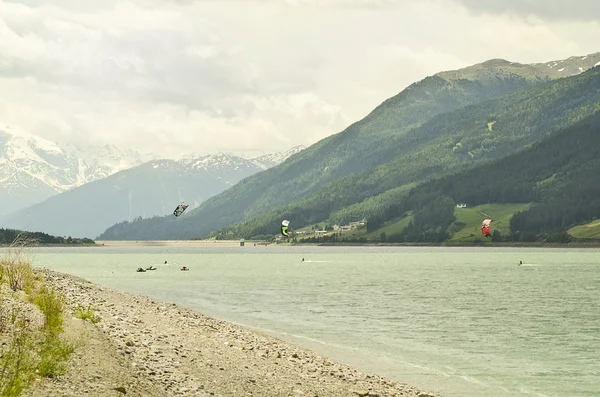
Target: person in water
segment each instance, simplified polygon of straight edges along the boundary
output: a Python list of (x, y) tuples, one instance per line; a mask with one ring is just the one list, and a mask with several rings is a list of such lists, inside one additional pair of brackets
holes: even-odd
[(306, 261), (304, 260), (306, 259), (302, 258), (302, 262)]
[(521, 266), (523, 264), (522, 261), (520, 261), (519, 266)]

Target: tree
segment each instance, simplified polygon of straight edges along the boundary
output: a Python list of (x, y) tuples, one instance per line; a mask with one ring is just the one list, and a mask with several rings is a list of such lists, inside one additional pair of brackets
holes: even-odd
[(492, 234), (492, 241), (495, 242), (502, 242), (503, 240), (503, 238), (499, 230), (496, 229)]

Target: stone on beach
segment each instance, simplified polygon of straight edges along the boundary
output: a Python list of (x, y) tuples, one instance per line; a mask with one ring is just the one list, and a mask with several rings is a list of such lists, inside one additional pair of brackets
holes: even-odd
[[(26, 395), (32, 397), (59, 395), (65, 390), (70, 390), (74, 395), (97, 396), (115, 395), (117, 389), (128, 396), (311, 396), (327, 397), (348, 396), (386, 397), (438, 397), (413, 387), (360, 371), (262, 333), (206, 316), (193, 310), (141, 296), (136, 296), (96, 285), (80, 278), (43, 269), (39, 270), (49, 283), (64, 295), (71, 315), (66, 316), (65, 333), (69, 337), (79, 341), (68, 373), (61, 378), (39, 382)], [(77, 319), (74, 315), (78, 307), (92, 308), (102, 320), (95, 324)]]

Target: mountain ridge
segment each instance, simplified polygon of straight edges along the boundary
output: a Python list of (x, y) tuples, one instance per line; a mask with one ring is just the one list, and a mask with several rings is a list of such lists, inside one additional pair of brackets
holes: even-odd
[(600, 65), (600, 52), (597, 52), (582, 56), (573, 56), (564, 59), (538, 63), (534, 63), (526, 64), (515, 62), (500, 58), (492, 58), (477, 64), (472, 65), (452, 71), (444, 71), (433, 74), (448, 80), (463, 78), (481, 77), (487, 73), (486, 70), (496, 68), (502, 69), (501, 75), (507, 76), (517, 72), (531, 79), (538, 80), (547, 80), (571, 76)]

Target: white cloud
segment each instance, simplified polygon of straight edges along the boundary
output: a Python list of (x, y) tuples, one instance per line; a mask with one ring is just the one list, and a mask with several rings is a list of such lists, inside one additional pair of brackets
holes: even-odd
[(529, 15), (534, 15), (561, 20), (593, 20), (598, 21), (600, 18), (600, 3), (596, 0), (576, 0), (572, 1), (558, 0), (514, 0), (510, 1), (504, 0), (457, 0), (477, 12), (492, 13), (496, 14), (501, 13), (510, 14), (518, 16)]
[(539, 62), (595, 52), (600, 38), (600, 26), (597, 21), (552, 18), (545, 21), (543, 13), (518, 17), (515, 13), (481, 12), (465, 0), (450, 1), (384, 0), (264, 0), (242, 1), (144, 0), (85, 2), (22, 0), (18, 3), (0, 0), (0, 91), (0, 124), (14, 125), (50, 139), (79, 142), (109, 143), (174, 156), (189, 152), (279, 150), (298, 144), (311, 144), (365, 116), (373, 108), (408, 85), (431, 74), (499, 57), (521, 62)]

